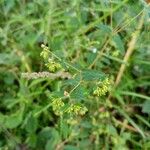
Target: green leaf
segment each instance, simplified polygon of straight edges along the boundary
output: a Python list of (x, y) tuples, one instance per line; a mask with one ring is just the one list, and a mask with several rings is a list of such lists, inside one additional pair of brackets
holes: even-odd
[(150, 101), (148, 100), (147, 100), (143, 103), (142, 108), (142, 112), (150, 114)]
[(79, 150), (81, 149), (77, 148), (77, 146), (70, 145), (66, 145), (64, 149), (65, 150)]
[(4, 115), (3, 116), (0, 112), (0, 124), (3, 124), (5, 118)]
[[(87, 138), (83, 139), (80, 141), (79, 142), (79, 150), (82, 149), (91, 149), (93, 147), (90, 147), (91, 142), (90, 139), (85, 139)], [(77, 149), (78, 149), (78, 148), (77, 147)]]
[(45, 148), (45, 150), (48, 150), (55, 149), (55, 147), (60, 141), (60, 137), (58, 131), (56, 129), (52, 129), (51, 132), (51, 137), (47, 142)]
[(114, 36), (113, 35), (112, 43), (115, 47), (115, 48), (121, 52), (124, 52), (125, 51), (123, 42), (119, 35), (118, 34)]
[(39, 147), (39, 149), (44, 149), (45, 146), (47, 142), (51, 137), (52, 129), (50, 127), (46, 127), (44, 128), (38, 133), (37, 140), (37, 147)]
[(6, 0), (5, 1), (5, 7), (4, 11), (5, 13), (3, 14), (8, 14), (13, 7), (14, 9), (15, 4), (15, 0), (10, 0), (12, 1)]
[(82, 99), (84, 99), (87, 94), (85, 93), (89, 92), (82, 86), (80, 85), (71, 93), (70, 97), (71, 95), (71, 98), (76, 99), (78, 101)]
[(23, 114), (20, 110), (15, 113), (8, 116), (5, 116), (4, 126), (7, 128), (12, 129), (18, 127), (22, 122), (23, 118)]
[(104, 33), (102, 34), (110, 34), (112, 31), (110, 27), (110, 26), (103, 24), (99, 24), (101, 25), (97, 25), (98, 29), (102, 30), (100, 31)]
[(0, 112), (0, 134), (2, 130), (3, 132), (3, 124), (5, 119), (4, 114), (3, 116)]
[(52, 140), (48, 140), (47, 144), (46, 142), (45, 150), (47, 150), (54, 149), (55, 145)]
[(107, 126), (107, 132), (112, 135), (117, 135), (117, 131), (115, 127), (113, 125), (109, 124)]
[(17, 64), (20, 58), (18, 57), (16, 57), (18, 56), (13, 53), (9, 54), (7, 53), (1, 53), (0, 56), (0, 65), (13, 65)]
[(61, 117), (60, 122), (60, 130), (61, 138), (62, 136), (64, 140), (65, 139), (69, 136), (70, 132), (70, 130), (68, 129), (70, 129), (67, 123), (66, 124), (66, 120), (65, 122)]
[(80, 75), (76, 75), (75, 78), (70, 79), (66, 80), (64, 80), (63, 84), (66, 86), (72, 85), (71, 86), (77, 85), (80, 81), (80, 77), (81, 79)]
[(25, 127), (27, 132), (32, 133), (34, 133), (36, 131), (38, 124), (37, 118), (32, 115), (34, 114), (30, 113), (27, 119), (26, 126)]
[(97, 25), (97, 30), (94, 31), (89, 34), (89, 37), (90, 39), (95, 41), (96, 42), (97, 40), (98, 44), (94, 44), (93, 46), (99, 48), (101, 48), (105, 41), (108, 36), (112, 36), (111, 35), (112, 32), (110, 27), (106, 25), (103, 24)]
[(82, 72), (82, 79), (86, 81), (95, 80), (105, 79), (104, 78), (104, 73), (101, 72), (96, 70), (86, 70)]
[(37, 141), (37, 137), (36, 134), (32, 134), (30, 135), (29, 135), (26, 142), (30, 147), (35, 148), (36, 146)]
[(5, 73), (4, 82), (8, 85), (12, 85), (14, 82), (15, 78), (13, 74), (11, 73)]

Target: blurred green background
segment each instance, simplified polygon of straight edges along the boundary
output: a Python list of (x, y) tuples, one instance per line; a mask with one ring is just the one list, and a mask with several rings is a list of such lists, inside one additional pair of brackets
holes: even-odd
[[(109, 149), (118, 150), (126, 150), (130, 149), (141, 150), (150, 150), (150, 51), (150, 8), (146, 2), (142, 0), (45, 0), (0, 0), (0, 150), (26, 150), (30, 149), (41, 150), (62, 150), (80, 150), (84, 149), (91, 150)], [(102, 55), (87, 72), (83, 72), (85, 77), (83, 83), (75, 89), (71, 96), (72, 103), (79, 103), (86, 106), (88, 111), (85, 115), (69, 116), (60, 117), (55, 114), (50, 105), (52, 97), (62, 97), (64, 91), (72, 89), (80, 80), (78, 75), (74, 80), (64, 79), (59, 79), (53, 80), (49, 78), (43, 78), (32, 80), (26, 80), (21, 77), (21, 73), (26, 72), (32, 73), (33, 72), (48, 71), (40, 55), (42, 50), (41, 44), (47, 45), (52, 52), (62, 59), (80, 70), (88, 69), (99, 53), (104, 48)], [(95, 97), (91, 94), (94, 87), (91, 83), (86, 83), (94, 77), (106, 75), (112, 76), (112, 79), (116, 77), (125, 54), (130, 40), (138, 25), (142, 13), (145, 13), (144, 23), (136, 42), (133, 55), (131, 56), (120, 84), (112, 94), (113, 98), (110, 102), (106, 101), (108, 95), (101, 97)], [(76, 75), (76, 71), (66, 67), (66, 72)], [(106, 112), (110, 115), (105, 117)], [(118, 29), (119, 31), (114, 34)]]

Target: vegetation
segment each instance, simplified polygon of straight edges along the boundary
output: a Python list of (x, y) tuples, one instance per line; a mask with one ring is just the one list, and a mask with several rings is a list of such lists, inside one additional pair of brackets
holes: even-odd
[(0, 150), (80, 150), (84, 149), (91, 150), (126, 150), (130, 149), (139, 150), (150, 150), (150, 50), (150, 6), (143, 0), (42, 0), (1, 0), (0, 3), (0, 94)]

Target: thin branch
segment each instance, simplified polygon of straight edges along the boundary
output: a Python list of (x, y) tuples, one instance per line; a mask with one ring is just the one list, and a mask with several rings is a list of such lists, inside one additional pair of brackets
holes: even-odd
[[(128, 47), (128, 48), (124, 57), (123, 61), (127, 63), (129, 60), (135, 48), (136, 43), (141, 30), (144, 22), (144, 13), (143, 13), (140, 19), (138, 26), (136, 30), (132, 35), (131, 41), (129, 42)], [(124, 72), (126, 68), (126, 64), (121, 64), (119, 71), (117, 75), (115, 83), (115, 87), (117, 87), (121, 80)]]
[(115, 119), (115, 120), (117, 124), (122, 126), (122, 127), (134, 132), (138, 132), (138, 130), (132, 126), (128, 125), (128, 124)]
[(114, 29), (114, 34), (116, 34), (120, 32), (129, 25), (132, 23), (130, 22), (132, 22), (144, 12), (144, 9), (142, 10), (134, 17), (130, 20), (123, 24), (125, 25), (123, 26), (122, 27), (118, 29), (119, 28)]
[[(125, 24), (123, 27), (119, 28), (119, 25), (114, 28), (112, 34), (112, 36), (114, 36), (118, 33), (120, 32), (126, 27), (131, 24), (132, 20), (133, 21), (144, 12), (144, 9), (137, 14), (137, 15), (127, 22)], [(111, 39), (107, 39), (105, 43), (104, 44), (104, 45), (100, 51), (95, 59), (89, 67), (88, 66), (89, 69), (93, 67), (96, 62), (97, 62), (100, 57), (101, 59), (101, 57), (103, 54), (105, 50), (109, 43), (109, 40)], [(111, 16), (112, 18), (112, 13)]]

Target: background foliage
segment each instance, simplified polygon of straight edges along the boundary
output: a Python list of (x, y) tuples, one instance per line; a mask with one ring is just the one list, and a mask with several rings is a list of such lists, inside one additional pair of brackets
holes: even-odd
[[(142, 149), (146, 150), (150, 149), (150, 82), (150, 15), (150, 9), (147, 3), (141, 0), (57, 0), (1, 0), (0, 3), (0, 90), (0, 150), (12, 149), (23, 150), (33, 149), (40, 150), (62, 149), (67, 150), (74, 150), (87, 149), (91, 150), (106, 149), (122, 150), (131, 149)], [(123, 58), (129, 45), (129, 42), (138, 25), (142, 15), (144, 13), (144, 23), (136, 42), (133, 55), (129, 59), (127, 66), (120, 83), (114, 90), (112, 82), (111, 85), (111, 91), (105, 95), (99, 96), (93, 95), (93, 91), (98, 87), (100, 81), (104, 81), (107, 78), (114, 80), (119, 72), (120, 65), (124, 63)], [(21, 77), (21, 73), (26, 72), (40, 72), (48, 70), (43, 59), (39, 56), (42, 51), (41, 44), (47, 45), (52, 54), (50, 57), (62, 66), (61, 71), (69, 73), (71, 77), (63, 79), (62, 75), (58, 78), (53, 79), (49, 78), (40, 78), (28, 80)], [(66, 107), (60, 108), (63, 115), (57, 114), (58, 108), (54, 103), (61, 97)], [(64, 111), (74, 105), (80, 106), (80, 113), (71, 110), (66, 113)], [(56, 55), (59, 59), (54, 57)]]

